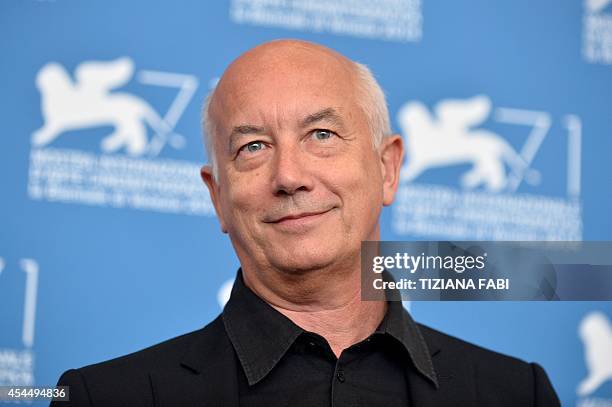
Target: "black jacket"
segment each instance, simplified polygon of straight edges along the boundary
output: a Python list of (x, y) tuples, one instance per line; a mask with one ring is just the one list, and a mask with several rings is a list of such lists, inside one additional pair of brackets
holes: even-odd
[[(237, 366), (236, 356), (220, 315), (206, 327), (129, 355), (101, 363), (67, 371), (61, 377), (58, 384), (70, 386), (70, 403), (52, 403), (52, 405), (137, 407), (142, 406), (217, 406), (238, 407)], [(430, 352), (439, 383), (439, 389), (417, 372), (409, 378), (412, 405), (421, 407), (462, 406), (522, 406), (560, 406), (559, 402), (546, 374), (540, 366), (487, 350), (419, 324), (417, 324)]]

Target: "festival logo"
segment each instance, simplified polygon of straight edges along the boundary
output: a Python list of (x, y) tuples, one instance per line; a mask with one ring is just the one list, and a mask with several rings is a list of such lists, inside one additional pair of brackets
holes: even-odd
[[(60, 135), (69, 130), (108, 125), (114, 126), (113, 132), (102, 140), (101, 149), (105, 152), (115, 152), (123, 147), (130, 155), (140, 156), (147, 152), (152, 155), (158, 152), (152, 147), (163, 143), (171, 133), (170, 127), (143, 98), (124, 92), (112, 92), (113, 89), (123, 86), (132, 78), (134, 70), (133, 62), (127, 57), (108, 62), (89, 62), (81, 63), (76, 70), (74, 83), (63, 67), (56, 63), (49, 63), (40, 70), (37, 77), (37, 86), (41, 93), (44, 126), (33, 134), (32, 143), (36, 146), (47, 145)], [(155, 139), (148, 142), (146, 124), (155, 130)], [(178, 141), (179, 146), (184, 143), (181, 136), (173, 135)]]
[[(465, 100), (448, 100), (439, 103), (436, 108), (436, 117), (433, 117), (422, 103), (414, 102), (404, 105), (398, 114), (398, 120), (403, 133), (408, 135), (407, 162), (401, 172), (403, 181), (408, 182), (413, 180), (429, 168), (446, 166), (465, 162), (473, 167), (461, 177), (461, 185), (466, 189), (473, 189), (482, 185), (488, 191), (499, 192), (509, 188), (515, 189), (517, 182), (512, 177), (520, 178), (527, 172), (534, 178), (538, 178), (538, 172), (530, 171), (525, 160), (499, 134), (477, 127), (488, 118), (491, 111), (491, 100), (484, 95)], [(510, 173), (506, 172), (506, 166), (510, 166)]]
[[(198, 79), (192, 75), (146, 70), (136, 71), (133, 61), (126, 56), (109, 61), (84, 61), (75, 68), (74, 77), (59, 63), (51, 62), (41, 67), (35, 81), (40, 94), (43, 125), (32, 133), (28, 192), (31, 199), (145, 210), (196, 215), (213, 215), (213, 210), (209, 198), (199, 179), (199, 163), (159, 157), (166, 146), (179, 151), (186, 145), (186, 138), (174, 131), (198, 86)], [(142, 88), (165, 88), (173, 91), (174, 97), (170, 104), (165, 106), (163, 115), (145, 97), (120, 88), (135, 83)], [(82, 144), (99, 139), (99, 153)], [(76, 138), (83, 143), (73, 143)]]
[[(394, 208), (393, 227), (398, 234), (414, 235), (431, 238), (451, 238), (457, 240), (578, 240), (583, 236), (580, 199), (580, 161), (581, 121), (576, 115), (567, 115), (561, 120), (567, 135), (567, 163), (563, 159), (561, 168), (554, 168), (555, 175), (565, 170), (567, 180), (563, 198), (534, 194), (546, 181), (541, 169), (532, 167), (539, 151), (544, 147), (554, 119), (548, 112), (504, 107), (494, 107), (490, 98), (484, 94), (465, 99), (446, 99), (437, 103), (432, 111), (421, 101), (410, 101), (399, 108), (397, 119), (406, 147), (406, 159), (401, 170), (401, 182)], [(519, 133), (512, 142), (503, 134), (486, 126), (489, 121), (513, 134)], [(439, 176), (435, 182), (421, 181), (429, 175)], [(529, 185), (529, 193), (520, 190), (523, 185)], [(446, 177), (440, 181), (440, 174)]]

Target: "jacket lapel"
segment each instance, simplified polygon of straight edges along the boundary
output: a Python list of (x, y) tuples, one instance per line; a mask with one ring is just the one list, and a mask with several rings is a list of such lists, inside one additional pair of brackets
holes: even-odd
[(443, 407), (472, 406), (476, 405), (476, 399), (474, 377), (474, 367), (461, 360), (462, 355), (444, 351), (441, 344), (421, 330), (429, 348), (438, 382), (438, 388), (421, 374), (413, 369), (409, 369), (408, 376), (409, 390), (411, 398), (411, 407)]
[(150, 375), (156, 407), (203, 406), (216, 406), (238, 407), (239, 399), (236, 366), (237, 362), (235, 354), (223, 327), (220, 316), (214, 322), (201, 331), (185, 354), (180, 365), (173, 369), (168, 369), (152, 371)]

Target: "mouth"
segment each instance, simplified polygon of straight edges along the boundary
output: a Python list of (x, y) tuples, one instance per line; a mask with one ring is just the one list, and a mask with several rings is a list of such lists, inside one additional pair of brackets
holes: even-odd
[(290, 214), (278, 218), (277, 217), (264, 222), (284, 233), (297, 234), (305, 233), (320, 224), (326, 218), (327, 214), (333, 211), (337, 207), (331, 207), (331, 208), (323, 210), (305, 212)]
[(298, 220), (306, 220), (313, 219), (328, 212), (334, 208), (331, 208), (326, 210), (313, 212), (306, 212), (288, 215), (271, 221), (266, 223), (280, 223)]

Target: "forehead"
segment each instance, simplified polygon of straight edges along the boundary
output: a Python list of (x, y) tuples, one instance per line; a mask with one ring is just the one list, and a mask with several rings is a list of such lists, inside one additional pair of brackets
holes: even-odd
[(334, 108), (339, 114), (348, 115), (356, 107), (355, 74), (350, 61), (338, 54), (317, 48), (299, 47), (287, 47), (278, 49), (265, 49), (253, 54), (246, 54), (231, 65), (221, 79), (215, 92), (211, 109), (216, 121), (222, 128), (235, 125), (240, 122), (260, 122), (272, 121), (279, 123), (291, 120), (299, 120), (304, 116), (326, 108)]

